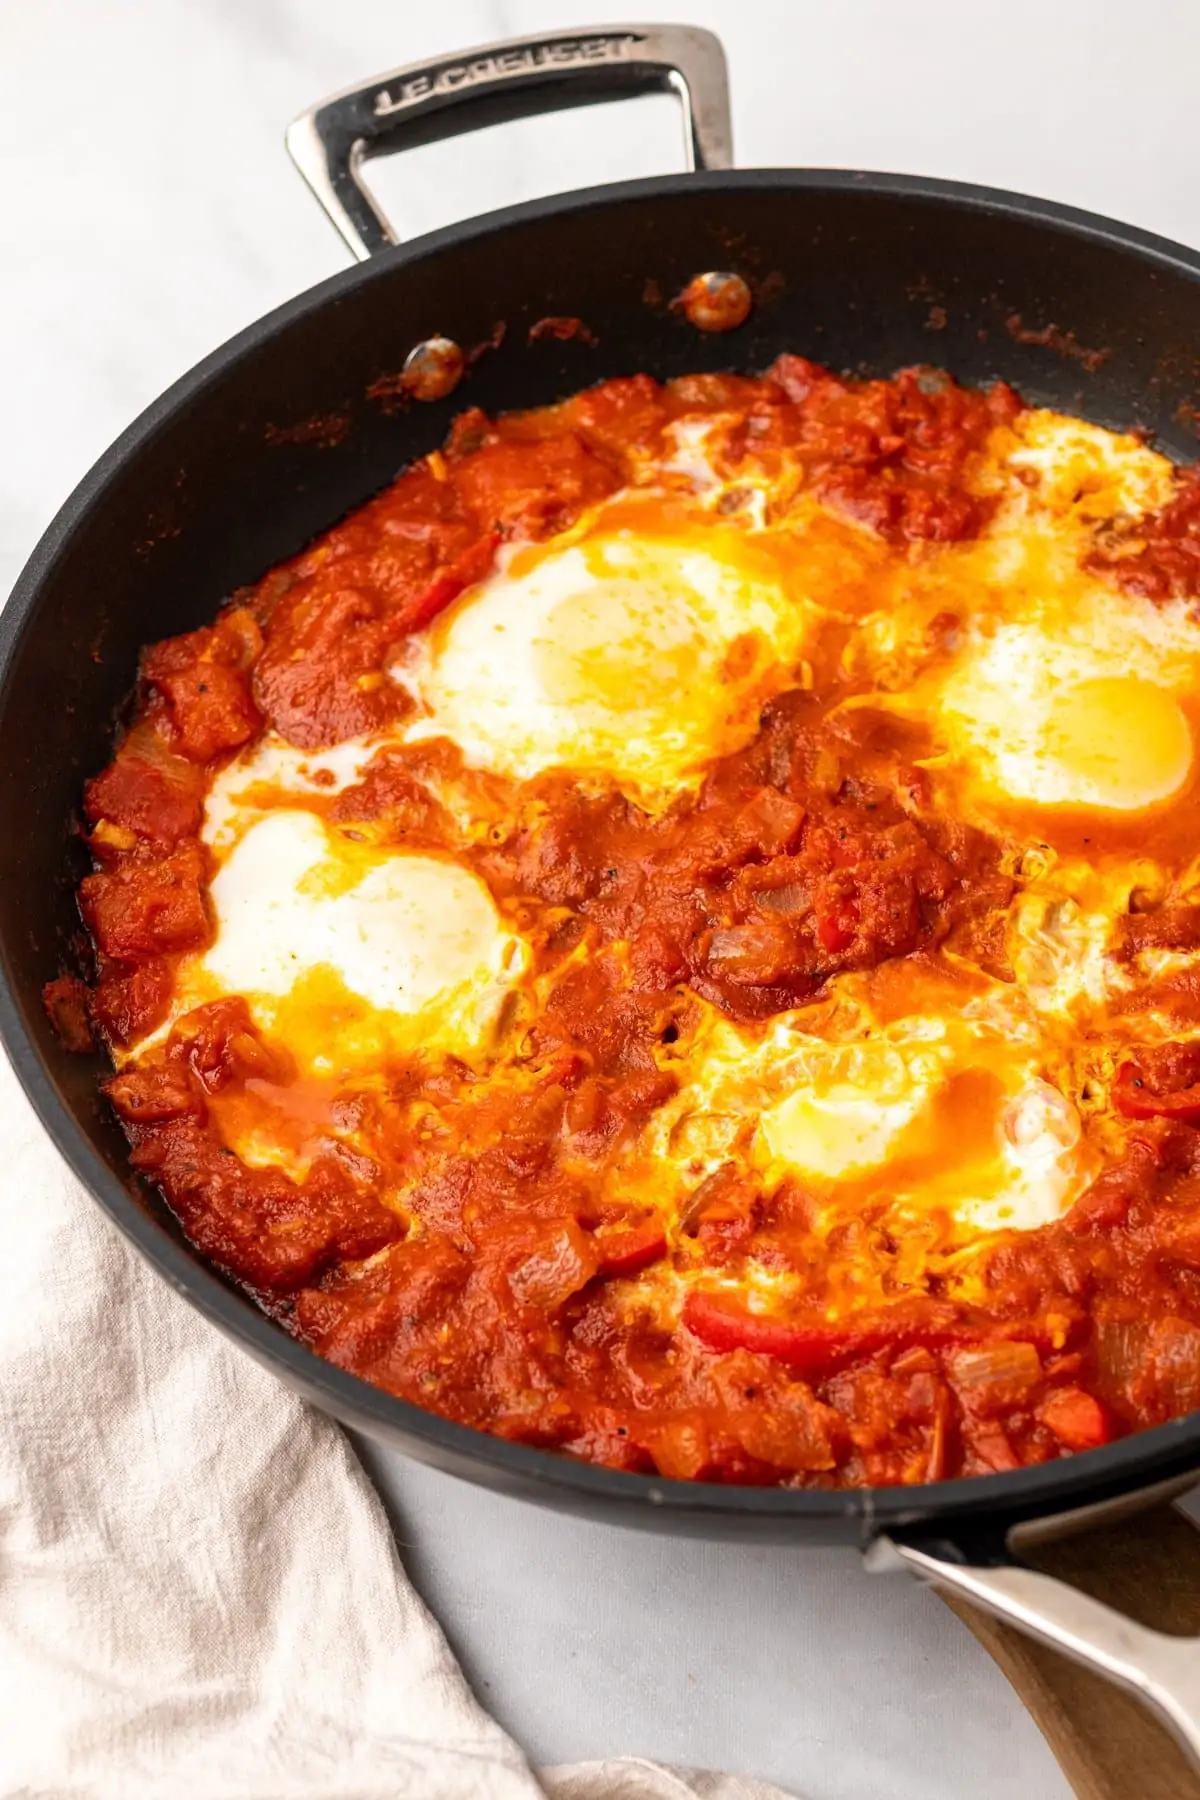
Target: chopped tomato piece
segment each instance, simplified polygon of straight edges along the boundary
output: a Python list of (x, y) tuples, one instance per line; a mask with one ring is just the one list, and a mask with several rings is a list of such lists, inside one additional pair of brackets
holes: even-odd
[(650, 1437), (650, 1445), (656, 1466), (661, 1474), (673, 1479), (692, 1480), (700, 1479), (709, 1466), (712, 1458), (712, 1448), (708, 1423), (702, 1412), (691, 1415), (683, 1415), (658, 1428)]
[(583, 509), (620, 486), (620, 477), (573, 433), (563, 433), (549, 440), (487, 441), (454, 468), (454, 479), (463, 502), (485, 528), (512, 531), (517, 537), (538, 538), (568, 527)]
[(835, 391), (840, 394), (845, 392), (844, 384), (826, 369), (804, 357), (789, 353), (782, 353), (767, 371), (767, 380), (777, 385), (791, 404), (801, 404), (819, 389)]
[(1162, 1093), (1154, 1092), (1134, 1063), (1130, 1060), (1119, 1067), (1113, 1090), (1113, 1098), (1118, 1110), (1127, 1118), (1138, 1120), (1160, 1117), (1192, 1125), (1200, 1124), (1200, 1083)]
[(175, 745), (187, 760), (201, 763), (249, 741), (262, 722), (250, 692), (249, 670), (262, 648), (262, 632), (248, 607), (232, 607), (212, 626), (152, 645), (143, 656), (142, 675), (165, 699), (175, 734)]
[(831, 912), (816, 911), (816, 934), (823, 948), (833, 954), (841, 953), (853, 940), (856, 922), (854, 907), (850, 904)]
[[(85, 814), (93, 826), (105, 822), (139, 838), (170, 846), (195, 833), (200, 825), (204, 787), (204, 770), (171, 751), (151, 724), (141, 724), (131, 731), (109, 767), (88, 783), (85, 793)], [(102, 854), (106, 844), (102, 837), (96, 851)], [(121, 840), (114, 847), (130, 847)]]
[(597, 1273), (606, 1276), (628, 1276), (636, 1273), (664, 1255), (666, 1250), (666, 1238), (661, 1226), (653, 1222), (642, 1226), (593, 1237), (593, 1245), (599, 1259)]
[(80, 904), (101, 953), (118, 961), (134, 962), (163, 953), (185, 950), (208, 936), (209, 922), (202, 891), (205, 858), (199, 845), (187, 843), (167, 857), (152, 861), (126, 861), (115, 871), (86, 876), (80, 887)]
[(1079, 1451), (1095, 1448), (1107, 1443), (1112, 1435), (1108, 1418), (1101, 1403), (1082, 1389), (1070, 1387), (1053, 1390), (1038, 1410), (1040, 1418), (1070, 1450)]
[(816, 1471), (833, 1467), (832, 1438), (845, 1430), (837, 1412), (818, 1401), (807, 1384), (792, 1380), (748, 1350), (739, 1350), (723, 1358), (713, 1369), (712, 1378), (724, 1412), (723, 1422), (749, 1455), (764, 1464), (794, 1471)]
[(254, 700), (268, 721), (285, 739), (302, 749), (313, 751), (383, 727), (396, 712), (400, 692), (384, 675), (389, 633), (379, 594), (354, 587), (331, 585), (341, 565), (337, 565), (325, 588), (300, 583), (276, 605), (268, 626), (265, 646), (253, 673)]
[(239, 994), (193, 1009), (171, 1030), (170, 1051), (186, 1064), (206, 1092), (215, 1094), (253, 1078), (274, 1083), (286, 1082), (295, 1073), (283, 1046), (268, 1047), (257, 1032), (245, 998)]
[(591, 1279), (596, 1270), (596, 1260), (592, 1244), (578, 1225), (568, 1219), (543, 1236), (530, 1252), (508, 1273), (508, 1285), (517, 1301), (524, 1306), (554, 1311)]
[(178, 1065), (159, 1062), (145, 1067), (129, 1068), (106, 1083), (105, 1092), (116, 1110), (127, 1123), (134, 1126), (155, 1124), (186, 1117), (204, 1118), (205, 1104), (185, 1069)]
[(161, 675), (155, 683), (168, 701), (181, 753), (190, 760), (203, 764), (224, 751), (245, 744), (257, 731), (261, 719), (251, 695), (248, 673), (216, 663), (198, 662), (183, 670)]
[(983, 1426), (976, 1426), (970, 1431), (968, 1440), (979, 1464), (990, 1471), (998, 1473), (1010, 1472), (1020, 1467), (1020, 1461), (1006, 1432), (997, 1423), (989, 1422)]
[(646, 374), (612, 380), (582, 393), (567, 403), (567, 409), (587, 447), (606, 453), (624, 454), (631, 445), (646, 450), (657, 445), (668, 415), (665, 396), (658, 383)]
[(167, 1013), (172, 989), (172, 964), (165, 956), (143, 961), (131, 969), (123, 969), (116, 965), (105, 971), (93, 995), (91, 1010), (96, 1028), (112, 1043), (125, 1046), (160, 1023)]

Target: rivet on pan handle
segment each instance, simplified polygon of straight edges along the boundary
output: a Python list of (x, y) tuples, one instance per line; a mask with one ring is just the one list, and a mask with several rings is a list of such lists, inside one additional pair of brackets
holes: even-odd
[(1066, 1582), (1022, 1563), (1010, 1552), (1006, 1540), (954, 1541), (880, 1536), (866, 1553), (867, 1567), (879, 1571), (899, 1567), (972, 1604), (1133, 1692), (1169, 1727), (1198, 1769), (1200, 1765), (1200, 1638), (1174, 1636), (1148, 1628)]
[(612, 25), (512, 39), (401, 68), (328, 98), (294, 120), (285, 136), (290, 154), (325, 211), (359, 261), (400, 240), (363, 180), (363, 166), (370, 157), (429, 143), (470, 130), (554, 110), (652, 92), (675, 92), (685, 115), (685, 157), (688, 170), (732, 167), (732, 141), (726, 60), (719, 39), (696, 27), (668, 25)]

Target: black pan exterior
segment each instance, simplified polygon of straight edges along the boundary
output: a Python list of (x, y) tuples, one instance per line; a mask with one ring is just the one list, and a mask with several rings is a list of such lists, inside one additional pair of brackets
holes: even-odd
[[(40, 988), (79, 954), (74, 889), (85, 865), (72, 831), (84, 779), (104, 765), (142, 643), (201, 625), (222, 598), (310, 540), (441, 440), (453, 413), (472, 403), (491, 411), (546, 403), (602, 378), (645, 370), (662, 377), (703, 369), (760, 369), (785, 349), (858, 373), (886, 374), (914, 361), (944, 364), (966, 382), (1005, 377), (1028, 397), (1118, 428), (1147, 427), (1178, 457), (1194, 455), (1189, 408), (1200, 399), (1200, 255), (1124, 226), (1019, 196), (900, 176), (762, 170), (639, 182), (522, 206), (441, 231), (333, 278), (249, 328), (165, 393), (107, 453), (51, 524), (0, 619), (0, 1032), (32, 1101), (62, 1154), (122, 1232), (212, 1322), (306, 1397), (350, 1424), (452, 1473), (547, 1504), (628, 1523), (720, 1537), (861, 1542), (885, 1526), (972, 1530), (1101, 1500), (1200, 1467), (1200, 1414), (1084, 1456), (1007, 1475), (914, 1489), (835, 1493), (730, 1488), (630, 1477), (488, 1438), (392, 1399), (312, 1356), (199, 1259), (159, 1201), (129, 1172), (123, 1135), (96, 1091), (101, 1061), (65, 1053), (43, 1017)], [(468, 347), (490, 340), (499, 321), (507, 328), (449, 401), (397, 411), (368, 393), (422, 339), (439, 331)], [(759, 292), (750, 321), (730, 336), (702, 337), (665, 304), (699, 271), (739, 269)], [(581, 317), (597, 342), (527, 341), (529, 327), (545, 315)]]

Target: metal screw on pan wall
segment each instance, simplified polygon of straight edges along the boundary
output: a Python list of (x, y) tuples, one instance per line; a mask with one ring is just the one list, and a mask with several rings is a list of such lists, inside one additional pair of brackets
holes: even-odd
[(446, 397), (457, 385), (462, 376), (466, 362), (465, 354), (459, 345), (452, 340), (441, 336), (434, 336), (414, 346), (404, 362), (401, 382), (404, 391), (419, 401), (434, 401)]
[(752, 297), (749, 286), (741, 276), (731, 272), (705, 272), (694, 277), (679, 297), (677, 304), (694, 327), (709, 334), (734, 330), (743, 323), (751, 311)]

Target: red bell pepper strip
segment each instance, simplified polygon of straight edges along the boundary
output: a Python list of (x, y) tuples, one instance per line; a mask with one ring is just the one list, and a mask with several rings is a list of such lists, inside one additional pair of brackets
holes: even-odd
[(814, 907), (814, 914), (817, 938), (823, 948), (831, 954), (838, 954), (853, 942), (858, 920), (859, 909), (854, 901), (846, 899), (830, 910), (823, 910), (820, 906)]
[(710, 1348), (722, 1352), (744, 1349), (775, 1358), (803, 1376), (820, 1376), (847, 1362), (887, 1351), (897, 1351), (915, 1346), (936, 1350), (1016, 1337), (1046, 1344), (1047, 1332), (1029, 1322), (972, 1324), (968, 1322), (907, 1317), (865, 1319), (857, 1324), (791, 1323), (756, 1313), (704, 1291), (689, 1294), (683, 1309), (683, 1326)]
[(629, 1276), (638, 1272), (664, 1255), (667, 1247), (665, 1235), (661, 1226), (652, 1222), (642, 1226), (605, 1235), (593, 1235), (593, 1246), (598, 1258), (598, 1274), (605, 1276)]
[(1161, 1094), (1155, 1094), (1145, 1083), (1134, 1063), (1126, 1062), (1119, 1068), (1113, 1088), (1113, 1098), (1118, 1111), (1126, 1118), (1141, 1120), (1160, 1117), (1194, 1125), (1200, 1124), (1200, 1083)]
[(406, 635), (424, 628), (468, 587), (485, 578), (491, 569), (501, 534), (493, 531), (486, 534), (438, 573), (429, 586), (401, 607), (393, 622), (396, 635)]

